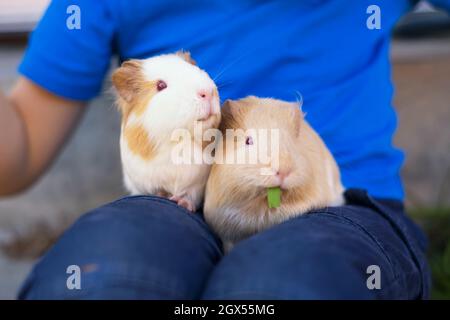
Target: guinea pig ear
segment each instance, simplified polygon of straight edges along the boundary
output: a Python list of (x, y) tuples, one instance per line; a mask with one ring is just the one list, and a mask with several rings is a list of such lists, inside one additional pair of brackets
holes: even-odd
[(193, 65), (197, 65), (196, 61), (192, 58), (190, 52), (188, 51), (180, 50), (176, 52), (177, 57), (178, 56), (187, 62)]
[(304, 114), (301, 109), (301, 104), (297, 103), (292, 103), (290, 106), (290, 118), (293, 124), (294, 128), (294, 130), (298, 133), (299, 133), (301, 125), (302, 120), (303, 122)]
[(304, 118), (306, 115), (306, 113), (302, 111), (303, 103), (303, 98), (302, 94), (298, 91), (295, 92), (296, 98), (296, 103), (294, 103), (300, 111), (301, 113), (302, 118)]
[(227, 99), (223, 104), (221, 109), (221, 113), (231, 115), (232, 111), (231, 109), (232, 107), (233, 101), (229, 99)]
[(232, 105), (234, 102), (231, 100), (227, 99), (223, 104), (221, 108), (221, 121), (219, 126), (219, 130), (225, 132), (225, 129), (230, 128), (230, 125), (233, 120), (233, 116)]
[(241, 101), (237, 100), (231, 100), (227, 99), (223, 104), (221, 110), (221, 120), (219, 128), (220, 130), (229, 129), (237, 129), (242, 127), (247, 109), (242, 103)]
[(112, 82), (118, 94), (124, 101), (131, 104), (133, 100), (137, 92), (138, 92), (144, 81), (142, 73), (142, 62), (134, 59), (123, 62), (121, 66), (113, 73), (112, 78)]

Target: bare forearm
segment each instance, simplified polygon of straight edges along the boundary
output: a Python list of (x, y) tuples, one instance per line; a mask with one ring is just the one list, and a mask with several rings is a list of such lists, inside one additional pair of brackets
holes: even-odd
[(83, 112), (83, 103), (67, 100), (56, 96), (24, 78), (20, 78), (18, 82), (8, 97), (0, 92), (0, 196), (17, 193), (33, 183), (50, 165), (58, 153)]
[(0, 195), (17, 192), (26, 181), (27, 173), (28, 145), (25, 126), (19, 112), (7, 97), (0, 91)]

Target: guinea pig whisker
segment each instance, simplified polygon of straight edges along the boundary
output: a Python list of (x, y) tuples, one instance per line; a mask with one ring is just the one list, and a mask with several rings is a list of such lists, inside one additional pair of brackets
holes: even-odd
[(296, 97), (296, 102), (299, 104), (300, 110), (302, 106), (304, 101), (303, 96), (298, 90), (295, 90), (294, 93)]
[(214, 83), (215, 82), (220, 79), (220, 78), (227, 69), (225, 68), (221, 70), (213, 79)]
[(233, 60), (222, 68), (222, 69), (217, 75), (213, 77), (213, 81), (215, 82), (219, 80), (221, 76), (233, 66), (241, 60), (247, 55), (243, 54), (242, 55)]
[(217, 84), (217, 89), (219, 89), (223, 88), (227, 86), (229, 86), (235, 82), (231, 81), (227, 81), (229, 82), (220, 83), (222, 84)]

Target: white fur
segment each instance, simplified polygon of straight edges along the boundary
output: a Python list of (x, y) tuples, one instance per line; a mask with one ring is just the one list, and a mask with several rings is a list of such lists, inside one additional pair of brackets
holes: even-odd
[[(148, 81), (162, 80), (167, 83), (167, 88), (155, 94), (148, 103), (143, 114), (139, 116), (131, 113), (126, 123), (122, 124), (122, 131), (120, 143), (125, 188), (132, 194), (153, 194), (162, 189), (175, 196), (185, 196), (198, 208), (203, 198), (205, 185), (209, 174), (210, 166), (205, 164), (180, 165), (173, 162), (171, 158), (172, 149), (175, 145), (170, 140), (173, 130), (191, 128), (196, 121), (201, 118), (208, 107), (198, 94), (199, 90), (216, 90), (216, 86), (207, 73), (195, 66), (190, 64), (176, 55), (162, 55), (143, 61), (142, 72)], [(152, 143), (156, 145), (156, 152), (150, 160), (146, 160), (131, 151), (123, 134), (126, 125), (138, 124), (143, 126), (147, 132)], [(214, 113), (219, 114), (220, 108), (218, 95), (214, 96), (211, 106)], [(202, 148), (198, 144), (195, 148)]]
[[(171, 134), (174, 129), (181, 128), (185, 128), (188, 121), (191, 124), (196, 120), (201, 117), (205, 106), (203, 102), (198, 96), (198, 90), (212, 90), (216, 88), (215, 84), (206, 72), (193, 65), (188, 63), (176, 55), (161, 55), (144, 61), (142, 72), (149, 81), (156, 80), (164, 80), (169, 85), (166, 89), (158, 93), (151, 99), (143, 117), (142, 121), (147, 129), (152, 135), (157, 137), (164, 133)], [(220, 108), (218, 99), (213, 105), (214, 111), (219, 114)]]

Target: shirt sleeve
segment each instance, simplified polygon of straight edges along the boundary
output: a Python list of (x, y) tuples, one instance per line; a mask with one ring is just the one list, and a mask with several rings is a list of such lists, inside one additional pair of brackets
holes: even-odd
[(75, 1), (67, 0), (53, 0), (50, 4), (41, 20), (31, 35), (27, 49), (19, 68), (19, 73), (54, 94), (68, 99), (85, 101), (95, 97), (100, 91), (105, 74), (108, 70), (111, 59), (115, 24), (110, 10), (107, 6), (107, 0), (81, 0), (75, 2), (77, 7), (72, 6)]

